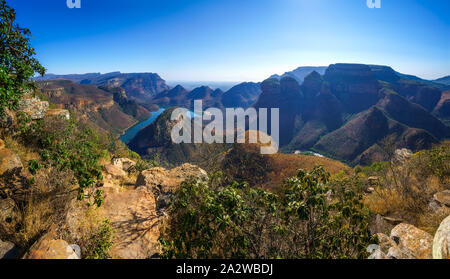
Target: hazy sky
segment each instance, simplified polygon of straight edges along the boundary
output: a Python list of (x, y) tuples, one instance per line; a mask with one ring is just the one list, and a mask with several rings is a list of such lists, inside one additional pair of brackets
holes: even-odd
[(365, 0), (129, 0), (81, 0), (82, 9), (68, 9), (65, 0), (8, 0), (9, 4), (16, 8), (20, 24), (31, 29), (34, 36), (33, 44), (37, 51), (39, 59), (49, 72), (58, 74), (119, 71), (126, 72), (156, 72), (167, 80), (206, 81), (260, 81), (275, 73), (280, 74), (300, 66), (315, 65), (326, 65), (339, 62), (346, 62), (389, 65), (398, 71), (430, 79), (450, 75), (450, 0), (381, 0), (382, 9), (368, 9)]

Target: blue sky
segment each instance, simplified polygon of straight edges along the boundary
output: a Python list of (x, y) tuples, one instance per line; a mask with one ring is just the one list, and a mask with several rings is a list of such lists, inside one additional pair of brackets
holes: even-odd
[(67, 9), (66, 0), (7, 0), (16, 9), (18, 22), (32, 31), (34, 37), (33, 44), (43, 65), (52, 73), (58, 74), (119, 71), (126, 72), (158, 72), (165, 80), (190, 81), (260, 81), (275, 73), (280, 74), (300, 66), (315, 65), (326, 65), (339, 62), (346, 62), (390, 65), (398, 71), (430, 79), (450, 75), (450, 0), (381, 0), (382, 9), (369, 9), (366, 5), (366, 0), (130, 0), (81, 0), (82, 9)]

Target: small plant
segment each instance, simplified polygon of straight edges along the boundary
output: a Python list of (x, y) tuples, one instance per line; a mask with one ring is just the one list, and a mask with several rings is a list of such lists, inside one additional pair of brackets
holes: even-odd
[(114, 231), (109, 220), (106, 218), (97, 230), (91, 233), (90, 237), (84, 240), (84, 259), (109, 259), (110, 257), (109, 251), (113, 244)]

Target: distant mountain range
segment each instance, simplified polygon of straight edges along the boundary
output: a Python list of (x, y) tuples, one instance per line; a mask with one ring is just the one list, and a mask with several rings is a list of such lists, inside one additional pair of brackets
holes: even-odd
[(83, 84), (89, 84), (98, 86), (119, 87), (123, 88), (125, 90), (127, 97), (137, 100), (139, 102), (148, 102), (152, 96), (170, 88), (166, 84), (166, 83), (158, 74), (152, 73), (127, 73), (113, 72), (111, 73), (103, 74), (97, 73), (62, 75), (47, 74), (43, 77), (36, 78), (37, 81), (55, 80), (58, 79), (70, 80), (76, 83)]
[(449, 86), (450, 86), (450, 76), (448, 76), (434, 80), (434, 82)]
[(305, 77), (309, 75), (310, 73), (314, 71), (322, 75), (324, 74), (327, 68), (326, 66), (317, 66), (319, 67), (311, 66), (306, 66), (302, 67), (299, 67), (293, 71), (287, 72), (282, 75), (281, 76), (276, 74), (271, 76), (270, 78), (275, 78), (279, 80), (282, 78), (286, 77), (290, 77), (296, 80), (300, 84), (304, 82)]
[[(203, 99), (204, 108), (211, 107), (225, 108), (230, 107), (280, 108), (280, 143), (283, 151), (287, 152), (312, 150), (322, 154), (354, 165), (365, 164), (384, 159), (383, 142), (386, 138), (390, 138), (396, 148), (408, 148), (414, 151), (423, 149), (450, 137), (450, 86), (446, 85), (448, 77), (432, 81), (400, 73), (387, 66), (355, 64), (334, 64), (327, 67), (301, 67), (280, 76), (275, 75), (261, 83), (246, 82), (236, 85), (226, 91), (203, 86), (188, 90), (180, 85), (171, 88), (156, 74), (149, 73), (139, 74), (123, 74), (118, 72), (106, 74), (93, 73), (82, 75), (70, 75), (66, 76), (48, 75), (39, 80), (60, 79), (67, 79), (84, 86), (90, 85), (109, 93), (122, 112), (134, 119), (141, 119), (147, 109), (155, 105), (163, 107), (172, 107), (176, 106), (192, 108), (194, 100)], [(166, 121), (156, 121), (152, 128), (142, 130), (138, 138), (132, 142), (136, 150), (146, 155), (149, 147), (160, 152), (163, 147), (158, 145), (157, 136), (146, 133), (159, 129), (157, 125)], [(188, 161), (189, 156), (184, 156), (182, 161)], [(71, 93), (70, 87), (64, 90)], [(171, 159), (178, 157), (170, 154)]]
[(290, 152), (297, 150), (313, 150), (327, 156), (353, 164), (368, 164), (383, 158), (382, 143), (383, 139), (390, 137), (398, 148), (406, 147), (415, 151), (429, 147), (433, 144), (450, 137), (450, 128), (443, 123), (449, 120), (448, 96), (443, 87), (432, 82), (425, 82), (398, 73), (388, 66), (349, 64), (335, 64), (328, 67), (323, 75), (313, 72), (306, 77), (301, 85), (294, 78), (287, 76), (280, 79), (272, 78), (261, 83), (262, 93), (255, 107), (280, 107), (280, 139), (283, 149)]

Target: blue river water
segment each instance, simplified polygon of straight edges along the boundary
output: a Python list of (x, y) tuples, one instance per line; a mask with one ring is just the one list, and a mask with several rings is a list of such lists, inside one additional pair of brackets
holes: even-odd
[(139, 131), (154, 122), (165, 110), (164, 108), (161, 108), (157, 111), (151, 112), (152, 114), (148, 119), (135, 125), (127, 130), (120, 138), (124, 143), (128, 143), (137, 135)]
[[(120, 135), (120, 140), (127, 144), (137, 135), (139, 131), (151, 124), (166, 110), (165, 108), (161, 108), (157, 111), (153, 111), (151, 116), (146, 120), (137, 124), (134, 126), (130, 128), (121, 136)], [(188, 111), (187, 116), (191, 118), (195, 115), (193, 111)]]

